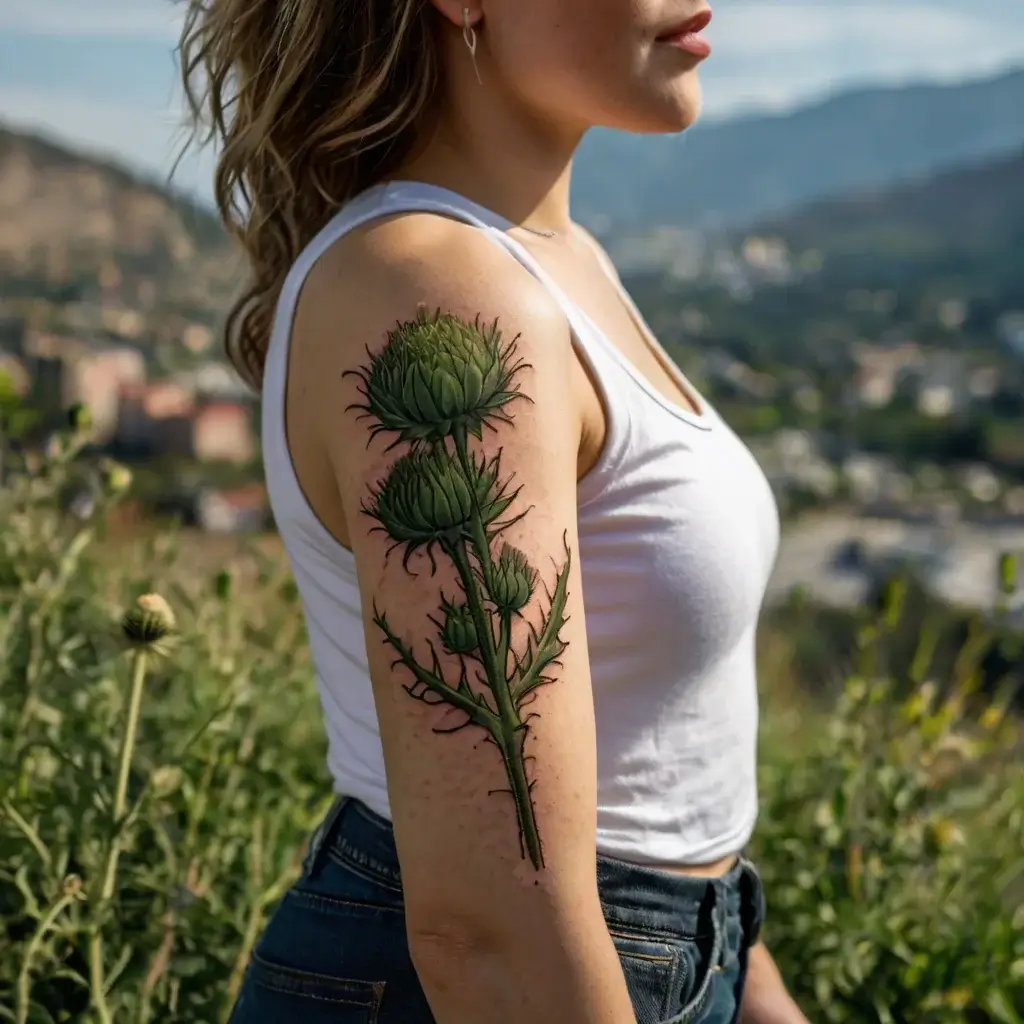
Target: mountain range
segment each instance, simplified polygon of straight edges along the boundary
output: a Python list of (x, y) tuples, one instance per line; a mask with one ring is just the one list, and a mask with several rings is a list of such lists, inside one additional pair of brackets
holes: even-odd
[[(1019, 265), (1024, 246), (1024, 79), (1023, 71), (959, 86), (927, 86), (854, 92), (794, 113), (706, 126), (672, 139), (613, 136), (592, 140), (579, 161), (574, 204), (575, 216), (615, 232), (664, 225), (720, 225), (782, 235), (795, 247), (859, 254), (863, 262), (872, 252), (901, 253), (911, 260), (943, 251), (1009, 253), (1008, 267)], [(240, 271), (231, 247), (212, 212), (114, 164), (78, 154), (55, 142), (0, 128), (0, 293), (26, 296), (44, 283), (108, 280), (114, 264), (121, 279), (139, 282), (177, 309), (223, 311), (237, 286)]]
[(862, 190), (851, 196), (811, 203), (794, 212), (756, 224), (756, 233), (783, 236), (795, 250), (815, 248), (833, 256), (885, 252), (891, 259), (927, 259), (934, 254), (990, 255), (1013, 251), (1024, 255), (1024, 144), (1015, 154), (938, 173), (923, 182), (905, 183), (874, 190)]
[(719, 123), (698, 125), (679, 136), (644, 137), (601, 131), (585, 139), (574, 169), (573, 202), (575, 216), (602, 233), (630, 232), (660, 225), (726, 227), (746, 224), (823, 198), (925, 177), (950, 166), (997, 157), (1024, 147), (1024, 69), (986, 79), (952, 85), (922, 85), (854, 90), (787, 114), (750, 116)]

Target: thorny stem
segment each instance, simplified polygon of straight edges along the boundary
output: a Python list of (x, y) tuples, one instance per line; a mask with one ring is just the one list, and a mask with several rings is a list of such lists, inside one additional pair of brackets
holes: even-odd
[(53, 904), (39, 922), (26, 947), (17, 981), (17, 997), (16, 1020), (17, 1024), (27, 1024), (29, 1019), (31, 984), (31, 971), (32, 963), (46, 935), (66, 908), (76, 897), (75, 892), (64, 891)]
[(484, 525), (482, 512), (477, 494), (471, 483), (473, 479), (473, 470), (468, 450), (468, 437), (464, 426), (455, 427), (452, 435), (458, 460), (469, 485), (473, 515), (470, 524), (474, 549), (478, 559), (485, 584), (489, 589), (492, 585), (493, 575), (491, 552)]
[(478, 584), (469, 562), (465, 540), (444, 547), (458, 572), (477, 631), (481, 647), (481, 657), (489, 688), (493, 694), (498, 715), (497, 730), (493, 735), (506, 767), (510, 788), (516, 807), (517, 817), (524, 848), (536, 870), (544, 866), (540, 837), (523, 756), (526, 728), (521, 719), (512, 694), (507, 672), (507, 663), (501, 664), (495, 647), (493, 634)]
[(123, 823), (132, 758), (136, 739), (147, 667), (147, 650), (139, 648), (134, 654), (129, 691), (129, 703), (122, 739), (111, 819), (112, 833), (103, 872), (99, 898), (95, 904), (89, 946), (89, 964), (91, 999), (102, 1024), (111, 1024), (112, 1019), (106, 999), (101, 928), (103, 913), (114, 895), (121, 840), (120, 831)]

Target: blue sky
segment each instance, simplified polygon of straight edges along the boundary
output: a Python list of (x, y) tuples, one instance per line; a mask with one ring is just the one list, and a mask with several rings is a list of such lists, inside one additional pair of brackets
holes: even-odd
[[(929, 79), (950, 81), (1024, 65), (1024, 1), (1015, 0), (718, 0), (711, 31), (716, 53), (704, 70), (708, 117), (721, 117), (754, 107), (786, 108), (853, 84)], [(162, 174), (168, 172), (180, 138), (180, 107), (176, 91), (173, 49), (179, 27), (180, 7), (171, 0), (0, 0), (0, 121), (35, 127)], [(209, 161), (191, 161), (179, 171), (179, 185), (192, 189), (209, 175)]]

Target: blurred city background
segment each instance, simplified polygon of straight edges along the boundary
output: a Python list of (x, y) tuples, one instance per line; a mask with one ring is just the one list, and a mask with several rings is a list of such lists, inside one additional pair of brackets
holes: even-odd
[[(768, 890), (767, 941), (809, 1019), (847, 1024), (1021, 1024), (1024, 1016), (1024, 774), (1020, 771), (1024, 620), (1015, 556), (1024, 555), (1024, 4), (1019, 0), (719, 1), (705, 74), (707, 117), (681, 138), (633, 138), (600, 131), (586, 141), (576, 167), (574, 214), (602, 239), (656, 334), (755, 452), (777, 492), (784, 537), (759, 635), (761, 817), (752, 848)], [(257, 402), (223, 359), (220, 328), (245, 271), (211, 211), (212, 154), (187, 157), (168, 181), (183, 135), (173, 53), (182, 9), (169, 0), (0, 0), (0, 1020), (225, 1024), (261, 926), (298, 871), (304, 842), (330, 802), (323, 733), (297, 596), (270, 520), (260, 467)]]
[[(787, 527), (772, 593), (805, 583), (826, 602), (858, 601), (878, 570), (908, 558), (935, 593), (982, 608), (996, 598), (995, 558), (1024, 546), (1024, 6), (1010, 1), (806, 4), (720, 3), (711, 34), (717, 50), (706, 71), (707, 117), (685, 137), (651, 139), (597, 132), (579, 157), (574, 197), (575, 215), (601, 237), (662, 342), (753, 447), (777, 490)], [(260, 475), (254, 400), (222, 360), (220, 325), (243, 271), (210, 212), (211, 155), (187, 157), (172, 181), (167, 178), (183, 138), (173, 55), (179, 9), (163, 0), (0, 0), (0, 364), (6, 396), (37, 439), (70, 402), (84, 401), (95, 416), (95, 446), (136, 468), (133, 498), (118, 513), (127, 521), (171, 514), (210, 534), (260, 530), (268, 523)]]

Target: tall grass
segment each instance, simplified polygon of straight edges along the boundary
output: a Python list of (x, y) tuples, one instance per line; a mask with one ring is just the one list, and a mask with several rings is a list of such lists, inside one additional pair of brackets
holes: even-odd
[[(125, 471), (110, 464), (81, 469), (81, 436), (72, 429), (30, 473), (12, 474), (0, 494), (0, 1017), (15, 1022), (224, 1022), (251, 950), (267, 915), (298, 870), (304, 840), (330, 801), (318, 707), (295, 592), (284, 567), (255, 549), (200, 577), (186, 536), (167, 532), (139, 544), (112, 545), (102, 523), (129, 483)], [(863, 625), (840, 700), (824, 713), (795, 699), (769, 704), (763, 743), (763, 815), (756, 846), (771, 902), (766, 937), (812, 1020), (863, 1022), (1021, 1021), (1024, 1010), (1024, 914), (1020, 873), (1024, 843), (1024, 784), (1015, 751), (1019, 733), (1005, 696), (981, 699), (977, 691), (977, 661), (988, 634), (979, 624), (955, 665), (934, 667), (925, 635), (912, 680), (884, 672), (882, 653), (900, 618), (900, 592), (894, 591), (877, 621)], [(61, 513), (61, 497), (75, 480), (92, 488), (96, 501), (84, 518)], [(782, 636), (764, 665), (767, 690), (786, 673), (788, 638)]]

